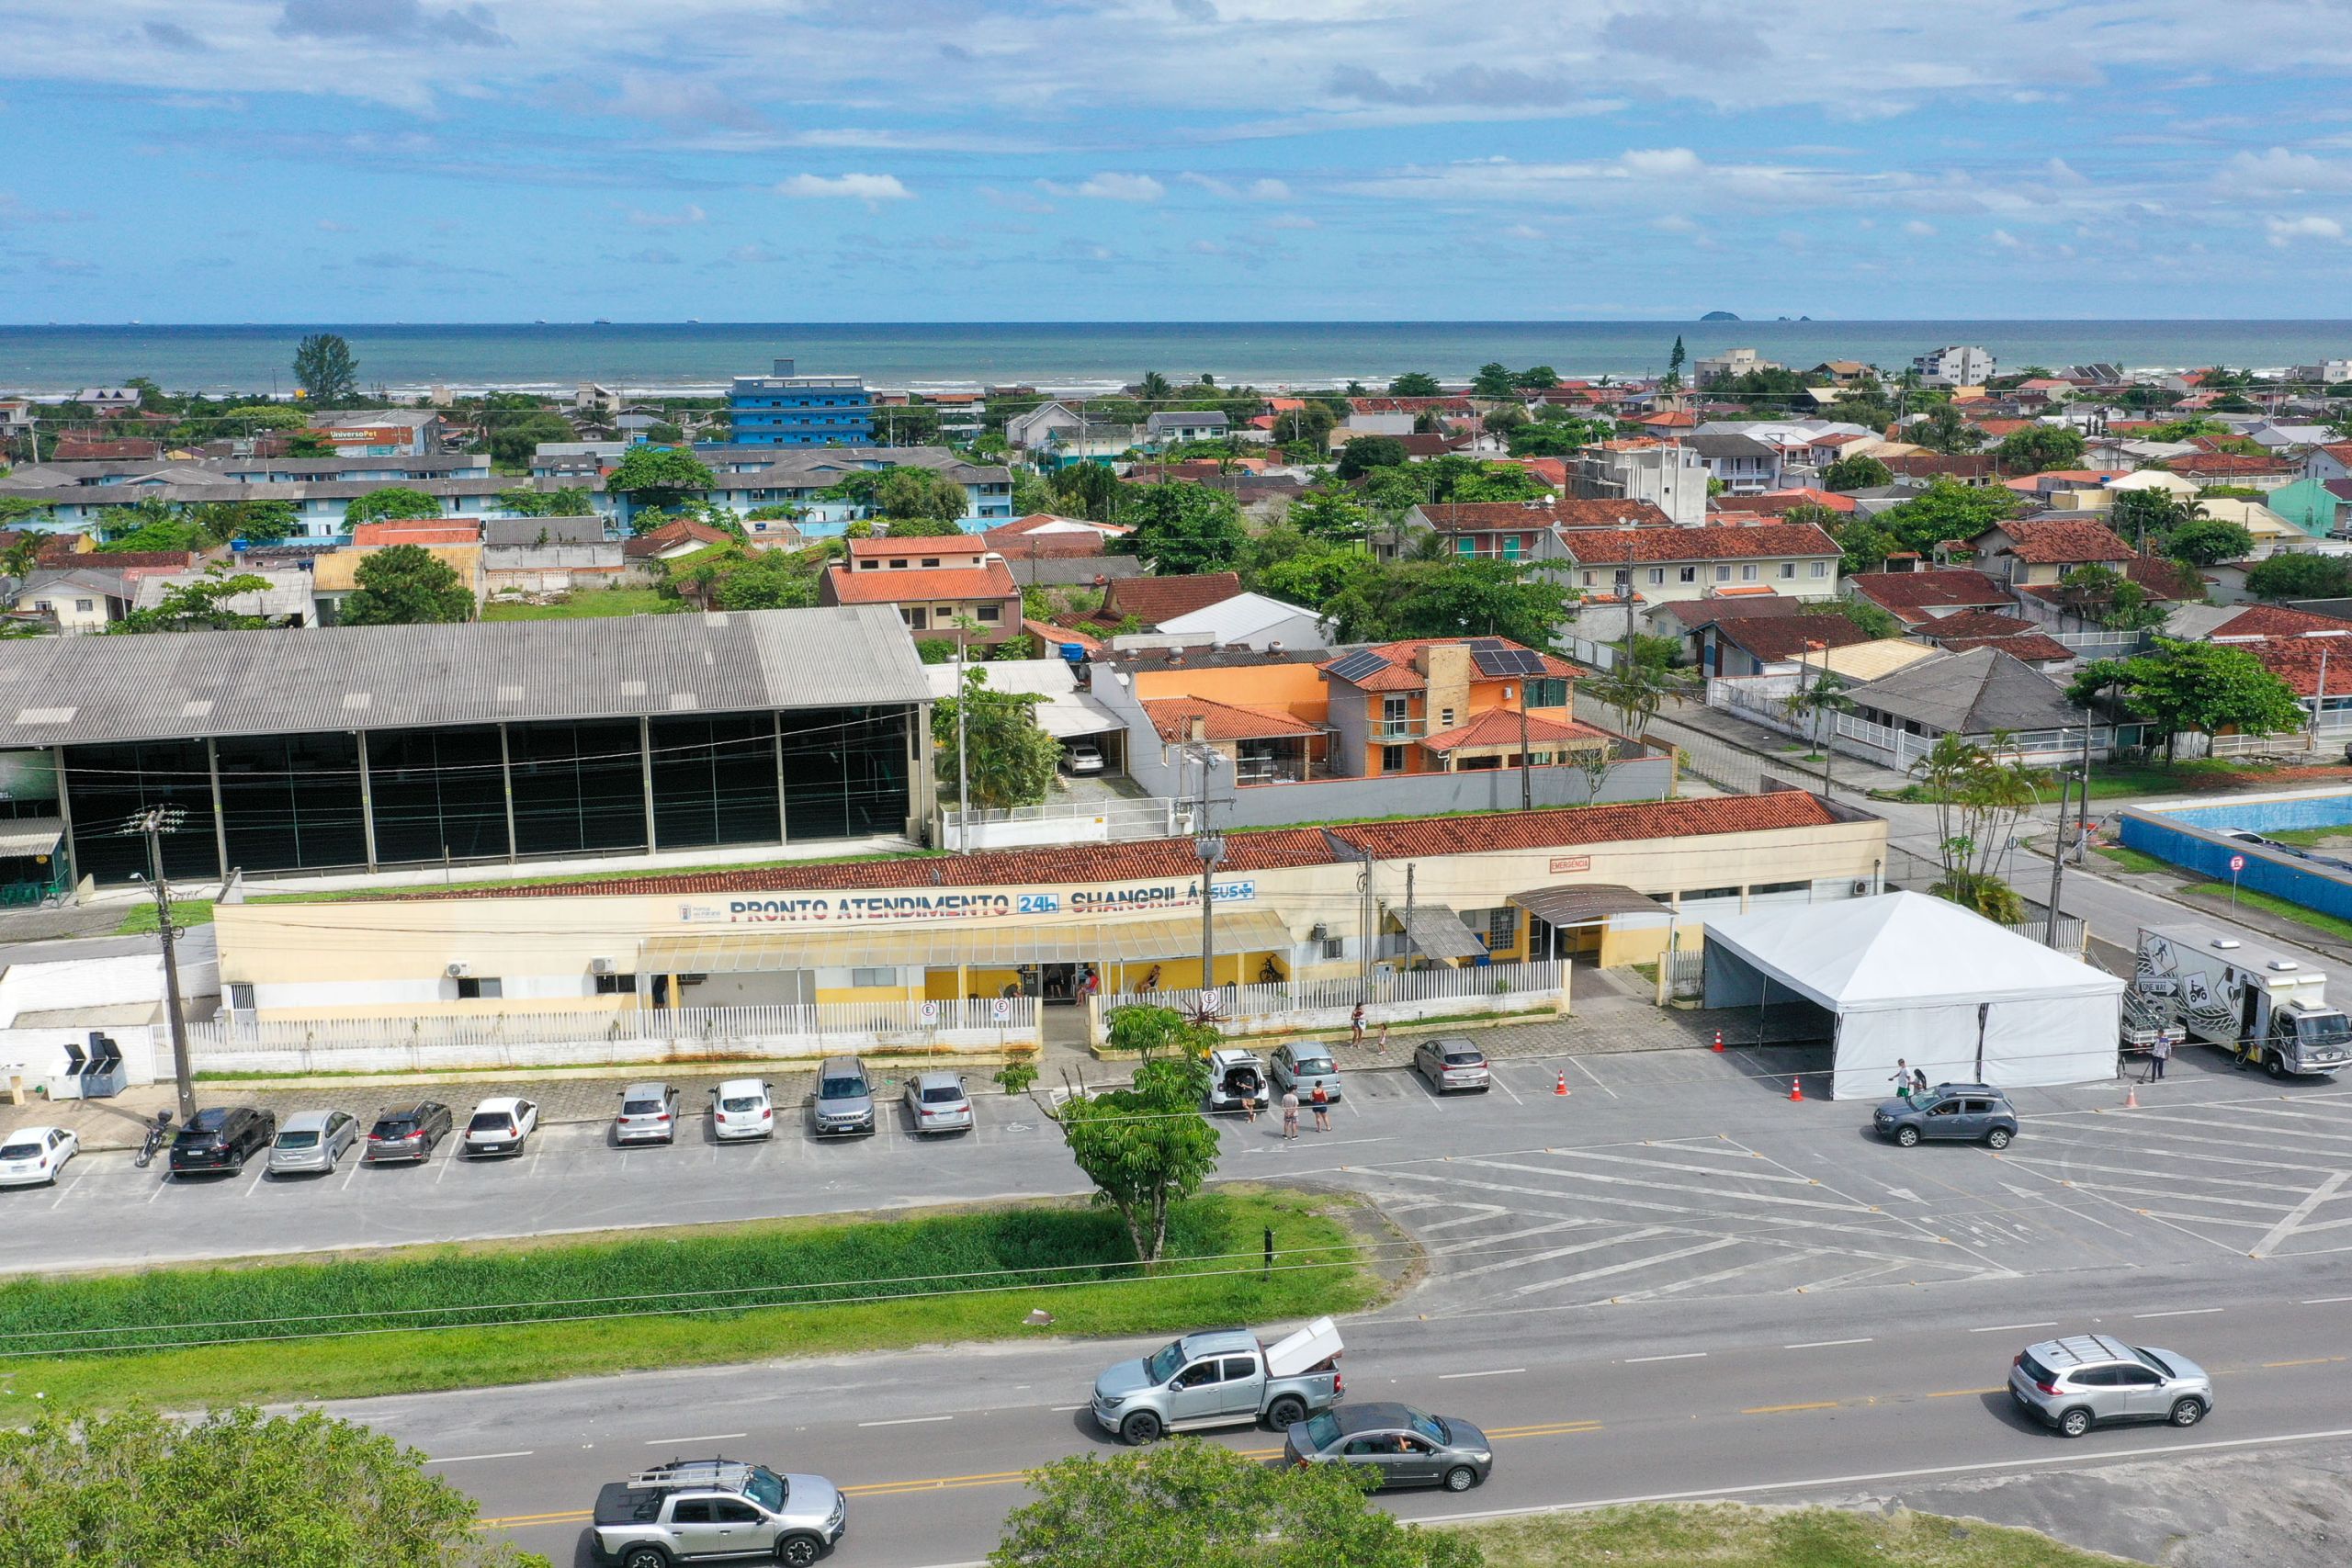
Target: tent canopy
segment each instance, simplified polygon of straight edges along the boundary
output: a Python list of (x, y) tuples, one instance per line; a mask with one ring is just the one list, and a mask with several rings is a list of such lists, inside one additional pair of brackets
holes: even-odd
[(2123, 980), (2024, 938), (1945, 900), (1912, 892), (1895, 893), (1708, 921), (1705, 998), (1710, 1006), (1746, 1006), (1792, 997), (1813, 1002), (1837, 1018), (1833, 1098), (1885, 1094), (1897, 1059), (1928, 1073), (1931, 1081), (1984, 1081), (2007, 1088), (2096, 1081), (2113, 1075)]

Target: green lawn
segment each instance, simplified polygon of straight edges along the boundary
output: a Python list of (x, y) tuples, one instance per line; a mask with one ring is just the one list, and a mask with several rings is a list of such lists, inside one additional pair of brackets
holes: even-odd
[(2263, 836), (2278, 841), (2309, 847), (2325, 844), (2330, 840), (2352, 839), (2352, 825), (2332, 825), (2305, 829), (2262, 829)]
[[(1129, 1335), (1360, 1310), (1379, 1294), (1336, 1200), (1233, 1188), (1180, 1205), (1171, 1216), (1170, 1254), (1153, 1272), (1140, 1270), (1114, 1213), (1072, 1201), (908, 1214), (885, 1220), (793, 1219), (676, 1230), (408, 1248), (368, 1257), (51, 1280), (23, 1277), (0, 1285), (0, 1343), (51, 1351), (0, 1359), (0, 1426), (21, 1424), (40, 1404), (114, 1405), (137, 1397), (169, 1409), (228, 1397), (253, 1402), (322, 1399), (544, 1381), (626, 1371), (761, 1359), (805, 1348), (828, 1353), (1035, 1335), (1023, 1321), (1033, 1308), (1051, 1312), (1056, 1334)], [(1278, 1269), (1261, 1278), (1261, 1232), (1275, 1233)]]
[(2120, 845), (2093, 845), (2094, 852), (2107, 859), (2123, 870), (2135, 873), (2177, 873), (2181, 868), (2144, 852)]
[(678, 600), (663, 598), (655, 588), (612, 588), (574, 591), (553, 604), (491, 603), (484, 604), (481, 618), (486, 622), (607, 617), (674, 613), (689, 608)]
[[(130, 908), (117, 928), (115, 935), (155, 934), (158, 930), (158, 910), (153, 901), (142, 901)], [(172, 906), (175, 925), (185, 928), (213, 923), (215, 905), (210, 900), (175, 899)]]
[(1463, 1527), (1483, 1550), (1487, 1568), (2109, 1568), (2124, 1560), (2064, 1546), (2037, 1532), (1901, 1510), (1889, 1514), (1815, 1507), (1781, 1509), (1727, 1504), (1650, 1506), (1525, 1517)]
[(2183, 760), (2168, 767), (2159, 763), (2096, 763), (2092, 773), (2091, 795), (2094, 799), (2178, 794), (2211, 793), (2261, 786), (2273, 769), (2262, 765), (2215, 759)]
[[(2269, 894), (2241, 888), (2235, 897), (2238, 904), (2269, 912), (2343, 940), (2352, 941), (2352, 922)], [(2231, 897), (2228, 883), (2199, 881), (2182, 882), (2177, 890), (2202, 902), (2210, 902), (2226, 908)]]

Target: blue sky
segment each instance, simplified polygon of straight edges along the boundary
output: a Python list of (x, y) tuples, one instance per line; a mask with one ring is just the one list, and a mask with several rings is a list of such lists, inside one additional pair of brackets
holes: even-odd
[(1686, 317), (1717, 305), (1827, 318), (2342, 316), (2352, 278), (2352, 4), (2345, 0), (1798, 0), (1736, 7), (1693, 0), (0, 0), (0, 320), (857, 320)]

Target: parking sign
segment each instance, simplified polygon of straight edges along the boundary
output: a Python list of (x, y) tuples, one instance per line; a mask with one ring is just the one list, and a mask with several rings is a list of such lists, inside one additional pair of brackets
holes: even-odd
[(923, 1000), (920, 1007), (920, 1021), (926, 1027), (936, 1026), (940, 1020), (940, 1011), (939, 1003), (935, 1000)]
[(1012, 1010), (1010, 998), (1001, 997), (990, 999), (990, 1015), (992, 1022), (1002, 1023), (1010, 1021)]
[(2243, 871), (2245, 863), (2245, 857), (2241, 854), (2233, 854), (2229, 861), (2229, 868), (2233, 874)]

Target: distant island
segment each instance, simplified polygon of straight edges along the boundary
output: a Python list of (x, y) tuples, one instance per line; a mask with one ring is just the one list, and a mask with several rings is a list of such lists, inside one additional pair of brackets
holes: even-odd
[(1737, 314), (1725, 310), (1713, 310), (1704, 314), (1700, 319), (1703, 322), (1737, 321), (1742, 319)]

